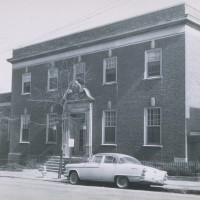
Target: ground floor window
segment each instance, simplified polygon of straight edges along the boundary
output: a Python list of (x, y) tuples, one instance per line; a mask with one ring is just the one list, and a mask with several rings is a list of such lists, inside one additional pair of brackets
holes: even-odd
[(115, 144), (116, 142), (116, 111), (112, 110), (108, 110), (110, 111), (104, 111), (103, 114), (103, 138), (102, 136), (103, 140), (103, 144)]
[(21, 118), (21, 125), (20, 138), (20, 142), (29, 142), (29, 132), (30, 126), (29, 128), (30, 122), (30, 115), (22, 115)]
[(57, 119), (57, 114), (53, 113), (49, 113), (51, 114), (47, 114), (47, 125), (46, 138), (46, 142), (49, 143), (56, 143), (57, 139), (57, 129), (56, 125)]
[(161, 145), (161, 108), (149, 108), (145, 109), (145, 143), (147, 145)]

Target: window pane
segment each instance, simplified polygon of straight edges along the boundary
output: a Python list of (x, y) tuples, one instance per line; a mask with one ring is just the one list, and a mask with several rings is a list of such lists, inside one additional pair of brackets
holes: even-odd
[(53, 128), (49, 128), (48, 131), (48, 142), (56, 142), (56, 130), (53, 130)]
[(83, 151), (84, 141), (84, 136), (85, 132), (82, 128), (82, 130), (80, 130), (79, 141), (79, 151)]
[(160, 127), (155, 127), (151, 126), (153, 127), (148, 127), (148, 134), (147, 141), (148, 139), (148, 144), (160, 144)]
[(116, 68), (109, 68), (111, 69), (106, 69), (106, 82), (112, 82), (116, 81)]
[(30, 93), (30, 82), (24, 82), (24, 89), (23, 93)]
[(25, 74), (23, 74), (23, 82), (30, 82), (31, 80), (31, 74), (29, 73)]
[(58, 77), (58, 69), (56, 68), (51, 68), (53, 69), (49, 69), (49, 78), (53, 78)]
[(93, 160), (93, 163), (101, 163), (102, 157), (103, 156), (95, 156)]
[(104, 163), (117, 163), (116, 159), (114, 157), (110, 156), (105, 156)]
[(105, 127), (105, 143), (107, 143), (111, 144), (115, 143), (115, 127)]
[(79, 63), (75, 65), (76, 79), (80, 84), (84, 85), (85, 81), (85, 70), (86, 66), (85, 63)]
[(22, 131), (22, 141), (24, 142), (28, 142), (29, 140), (29, 129), (27, 128), (23, 128)]
[(49, 88), (50, 90), (55, 89), (57, 89), (57, 77), (53, 78), (50, 78), (49, 81)]
[(160, 61), (156, 61), (154, 62), (149, 62), (148, 65), (148, 76), (159, 76), (160, 74)]
[(111, 58), (108, 58), (104, 60), (104, 64), (105, 76), (104, 74), (105, 78), (105, 82), (115, 82), (116, 80), (116, 76), (117, 62), (117, 58), (115, 57)]

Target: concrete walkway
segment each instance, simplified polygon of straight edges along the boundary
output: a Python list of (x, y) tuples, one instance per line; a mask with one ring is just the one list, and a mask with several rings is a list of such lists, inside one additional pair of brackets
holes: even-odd
[[(20, 178), (24, 179), (28, 179), (45, 181), (64, 182), (68, 182), (66, 178), (62, 174), (61, 179), (58, 179), (58, 173), (52, 172), (47, 172), (45, 177), (43, 176), (41, 172), (36, 169), (25, 169), (21, 172), (9, 171), (0, 171), (0, 177)], [(173, 178), (173, 180), (169, 180), (165, 183), (167, 184), (163, 186), (159, 186), (159, 189), (173, 192), (177, 192), (195, 194), (200, 194), (200, 181), (196, 181), (180, 180), (174, 180), (176, 178)]]

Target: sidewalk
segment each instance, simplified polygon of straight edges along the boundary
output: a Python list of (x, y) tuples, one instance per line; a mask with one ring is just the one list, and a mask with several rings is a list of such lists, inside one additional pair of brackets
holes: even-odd
[[(61, 179), (58, 179), (58, 173), (52, 172), (47, 172), (46, 177), (43, 177), (42, 173), (36, 169), (25, 169), (21, 172), (7, 171), (0, 171), (0, 177), (20, 178), (25, 179), (39, 180), (44, 181), (63, 182), (67, 183), (67, 180), (62, 174)], [(164, 190), (172, 192), (177, 192), (193, 194), (200, 194), (200, 181), (176, 180), (175, 181), (173, 176), (173, 180), (168, 180), (164, 186), (153, 186), (163, 190)]]

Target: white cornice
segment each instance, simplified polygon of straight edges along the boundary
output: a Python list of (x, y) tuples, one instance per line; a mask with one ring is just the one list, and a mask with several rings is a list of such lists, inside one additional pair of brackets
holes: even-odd
[(101, 43), (85, 47), (75, 49), (68, 51), (45, 56), (39, 58), (35, 58), (30, 60), (24, 61), (18, 63), (14, 63), (13, 65), (13, 69), (28, 67), (44, 63), (46, 63), (57, 60), (66, 59), (79, 56), (80, 55), (85, 55), (89, 54), (108, 50), (132, 45), (140, 43), (142, 43), (153, 40), (156, 40), (177, 35), (182, 34), (185, 32), (185, 26), (184, 24), (180, 24), (178, 25), (172, 26), (165, 28), (142, 33), (140, 34), (130, 36), (114, 40), (105, 42), (106, 43)]

